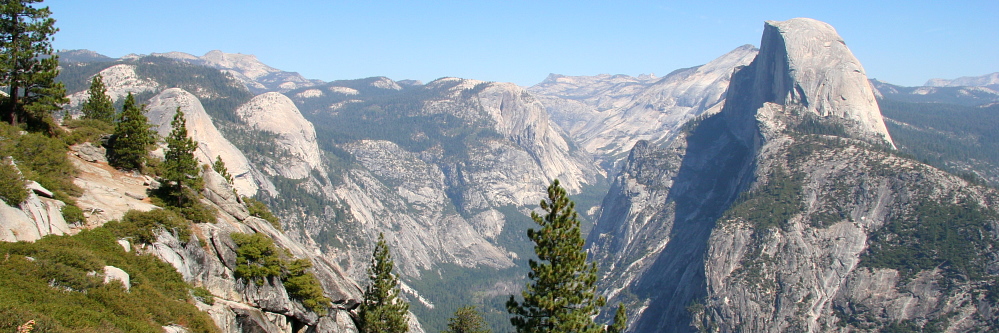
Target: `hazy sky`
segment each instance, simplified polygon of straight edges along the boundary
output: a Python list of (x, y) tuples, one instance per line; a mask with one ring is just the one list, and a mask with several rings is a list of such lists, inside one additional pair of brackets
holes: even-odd
[(109, 56), (175, 51), (201, 55), (211, 50), (255, 55), (264, 63), (286, 71), (296, 71), (308, 78), (329, 80), (384, 76), (395, 80), (412, 79), (427, 81), (446, 76), (512, 82), (524, 86), (535, 85), (551, 73), (571, 75), (668, 73), (676, 69), (703, 64), (743, 44), (759, 45), (764, 21), (809, 17), (833, 24), (872, 78), (903, 85), (921, 85), (928, 79), (976, 76), (999, 71), (999, 1), (717, 1), (492, 1), (259, 1), (179, 0), (157, 1), (135, 0), (47, 0), (60, 29), (53, 45), (58, 49), (90, 49)]

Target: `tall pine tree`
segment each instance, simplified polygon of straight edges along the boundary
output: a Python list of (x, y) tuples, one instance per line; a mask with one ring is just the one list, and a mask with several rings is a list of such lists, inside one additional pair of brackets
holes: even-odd
[(89, 96), (82, 106), (81, 110), (84, 119), (90, 119), (102, 121), (108, 124), (112, 124), (114, 119), (115, 113), (113, 102), (107, 94), (107, 90), (104, 84), (102, 75), (98, 74), (93, 77), (88, 92)]
[(400, 296), (400, 290), (397, 279), (393, 272), (394, 266), (384, 235), (380, 233), (373, 254), (371, 265), (368, 270), (370, 280), (370, 284), (365, 290), (362, 303), (360, 304), (358, 328), (361, 333), (370, 333), (383, 332), (387, 333), (408, 332), (408, 326), (407, 316), (409, 305)]
[(561, 187), (556, 179), (547, 189), (548, 200), (540, 203), (541, 208), (548, 213), (543, 217), (532, 211), (532, 219), (542, 227), (538, 230), (529, 228), (528, 236), (535, 244), (535, 251), (540, 261), (529, 260), (531, 271), (528, 275), (530, 281), (522, 292), (523, 302), (518, 302), (512, 294), (506, 305), (512, 315), (511, 322), (519, 332), (567, 332), (595, 333), (603, 331), (602, 325), (597, 325), (592, 319), (606, 302), (603, 298), (596, 296), (597, 267), (592, 263), (588, 263), (577, 214), (574, 209), (574, 204), (568, 197), (566, 190)]
[(121, 169), (138, 170), (144, 166), (150, 148), (155, 142), (156, 138), (154, 132), (150, 130), (150, 126), (144, 112), (144, 106), (137, 105), (133, 96), (130, 92), (125, 99), (122, 111), (116, 121), (114, 135), (109, 143), (108, 159), (111, 166)]
[(6, 87), (8, 95), (1, 106), (3, 119), (13, 124), (26, 121), (33, 124), (51, 127), (51, 112), (61, 109), (61, 104), (66, 103), (64, 84), (55, 81), (58, 72), (58, 57), (54, 55), (51, 43), (52, 35), (58, 31), (54, 26), (55, 20), (50, 17), (51, 13), (48, 7), (37, 8), (31, 5), (42, 0), (11, 0), (0, 2), (0, 86)]
[[(186, 127), (186, 119), (184, 114), (178, 106), (171, 124), (171, 131), (165, 139), (167, 144), (163, 166), (163, 172), (164, 188), (176, 207), (183, 208), (192, 206), (197, 201), (197, 193), (203, 189), (203, 181), (199, 174), (199, 163), (193, 154), (199, 145), (188, 134)], [(185, 216), (190, 218), (189, 212), (185, 212)]]

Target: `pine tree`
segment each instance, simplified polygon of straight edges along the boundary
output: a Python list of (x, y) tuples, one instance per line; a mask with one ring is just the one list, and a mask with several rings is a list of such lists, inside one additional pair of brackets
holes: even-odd
[(373, 254), (371, 265), (368, 270), (370, 280), (370, 284), (365, 290), (359, 312), (359, 332), (366, 333), (384, 332), (389, 333), (408, 331), (407, 313), (410, 305), (400, 298), (400, 291), (397, 279), (393, 273), (394, 264), (391, 258), (388, 247), (384, 239), (384, 235), (380, 233)]
[(137, 106), (133, 96), (130, 92), (125, 99), (122, 111), (116, 121), (114, 135), (109, 144), (108, 160), (111, 166), (122, 169), (137, 170), (142, 168), (145, 163), (150, 148), (155, 142), (155, 134), (150, 130), (150, 126), (144, 112), (144, 106)]
[(104, 84), (102, 75), (98, 74), (93, 77), (88, 92), (89, 96), (82, 106), (81, 110), (84, 119), (92, 119), (102, 121), (108, 124), (112, 124), (114, 119), (115, 112), (112, 99), (107, 94), (107, 90)]
[(199, 192), (203, 187), (203, 182), (199, 175), (199, 164), (194, 155), (195, 150), (198, 148), (198, 144), (188, 136), (185, 115), (178, 106), (171, 124), (172, 130), (165, 139), (167, 146), (165, 153), (163, 179), (167, 181), (172, 186), (179, 188), (184, 186)]
[(623, 333), (627, 327), (627, 315), (626, 310), (623, 303), (619, 303), (619, 306), (615, 314), (613, 323), (605, 329), (607, 333)]
[(489, 333), (492, 331), (487, 328), (483, 319), (474, 306), (465, 306), (460, 308), (454, 313), (453, 317), (449, 319), (448, 329), (441, 333)]
[(64, 84), (55, 81), (58, 71), (58, 57), (54, 55), (51, 45), (52, 35), (58, 31), (54, 26), (55, 20), (50, 17), (51, 13), (48, 7), (36, 8), (31, 5), (42, 0), (13, 0), (0, 3), (0, 73), (0, 86), (7, 87), (8, 95), (2, 107), (2, 117), (13, 125), (25, 121), (51, 126), (51, 112), (61, 109), (61, 104), (66, 103)]
[(596, 297), (597, 268), (594, 263), (586, 264), (587, 254), (583, 249), (584, 243), (581, 233), (577, 214), (574, 209), (574, 203), (568, 198), (567, 193), (559, 184), (557, 179), (547, 189), (548, 200), (540, 203), (541, 208), (548, 213), (543, 217), (532, 211), (532, 219), (541, 226), (540, 230), (528, 229), (528, 236), (535, 244), (535, 251), (540, 261), (530, 260), (529, 282), (522, 292), (523, 302), (518, 302), (512, 294), (506, 305), (512, 315), (511, 322), (519, 332), (602, 332), (602, 327), (594, 322), (592, 318), (605, 303), (603, 297)]
[(230, 173), (229, 173), (225, 164), (222, 160), (219, 154), (216, 159), (212, 166), (214, 171), (220, 174), (229, 184), (233, 184), (233, 179)]

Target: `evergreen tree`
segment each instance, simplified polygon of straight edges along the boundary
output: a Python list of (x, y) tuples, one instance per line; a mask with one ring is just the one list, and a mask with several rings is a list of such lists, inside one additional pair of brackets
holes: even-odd
[(109, 144), (108, 160), (111, 166), (122, 169), (139, 170), (145, 164), (150, 146), (155, 143), (155, 134), (151, 130), (144, 112), (144, 106), (137, 106), (133, 96), (130, 92), (125, 99), (122, 111), (116, 121), (114, 135)]
[(441, 333), (489, 333), (492, 331), (487, 328), (483, 319), (474, 306), (464, 306), (455, 311), (453, 318), (449, 318), (448, 329)]
[(178, 106), (171, 124), (172, 129), (165, 140), (167, 144), (165, 152), (163, 179), (179, 190), (184, 186), (199, 192), (203, 187), (203, 183), (198, 171), (199, 164), (194, 155), (195, 150), (198, 148), (198, 144), (188, 136), (185, 115)]
[(602, 327), (594, 322), (592, 318), (605, 303), (603, 297), (596, 297), (597, 268), (594, 263), (586, 264), (587, 254), (583, 249), (584, 243), (581, 233), (577, 214), (574, 209), (574, 203), (569, 199), (566, 191), (559, 184), (557, 179), (547, 189), (548, 200), (540, 203), (541, 208), (548, 213), (543, 217), (532, 211), (532, 219), (541, 226), (540, 230), (528, 229), (528, 236), (535, 244), (535, 251), (540, 261), (530, 260), (529, 282), (522, 292), (523, 302), (518, 302), (512, 294), (506, 305), (512, 315), (511, 322), (519, 332), (602, 332)]
[(217, 155), (216, 159), (212, 166), (214, 171), (220, 174), (229, 184), (233, 184), (233, 179), (231, 175), (228, 171), (226, 166), (224, 162), (222, 161), (221, 156)]
[(36, 8), (31, 5), (42, 0), (13, 0), (0, 3), (0, 86), (7, 87), (8, 95), (2, 106), (3, 119), (15, 125), (23, 121), (30, 121), (51, 126), (51, 112), (59, 110), (61, 104), (66, 103), (65, 89), (62, 83), (55, 81), (58, 71), (58, 57), (53, 55), (51, 44), (52, 35), (58, 31), (54, 26), (55, 20), (50, 17), (51, 13), (48, 7)]
[(104, 84), (102, 75), (98, 74), (92, 78), (91, 86), (88, 91), (89, 97), (84, 103), (81, 109), (84, 119), (92, 119), (102, 121), (108, 124), (112, 124), (114, 119), (115, 112), (112, 99), (107, 94), (107, 90)]
[(626, 310), (623, 303), (619, 303), (619, 306), (615, 314), (614, 320), (612, 324), (606, 328), (606, 333), (623, 333), (627, 327), (627, 315)]
[(389, 333), (408, 331), (407, 313), (410, 305), (400, 298), (400, 291), (397, 278), (393, 273), (394, 264), (383, 234), (380, 233), (373, 254), (371, 265), (368, 270), (370, 282), (364, 293), (362, 302), (359, 309), (359, 332), (366, 333), (384, 332)]

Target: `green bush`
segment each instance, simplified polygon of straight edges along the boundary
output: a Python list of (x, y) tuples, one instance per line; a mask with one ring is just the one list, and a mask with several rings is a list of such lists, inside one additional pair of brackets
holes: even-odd
[(96, 142), (104, 135), (113, 133), (113, 126), (103, 121), (92, 119), (79, 119), (75, 120), (67, 119), (62, 124), (71, 130), (61, 137), (62, 141), (68, 145), (72, 145), (87, 142), (91, 142), (100, 145)]
[(325, 315), (331, 300), (325, 296), (321, 285), (314, 275), (306, 270), (312, 267), (311, 261), (305, 259), (299, 259), (286, 263), (287, 274), (283, 281), (286, 289), (292, 297), (300, 300), (304, 306), (320, 315)]
[(131, 238), (133, 242), (149, 244), (153, 243), (156, 239), (155, 231), (162, 229), (170, 230), (178, 234), (179, 239), (186, 240), (190, 238), (190, 227), (189, 222), (174, 211), (161, 209), (155, 209), (147, 212), (143, 212), (134, 210), (127, 211), (120, 221), (111, 221), (105, 224), (105, 227), (110, 230), (119, 238)]
[(214, 305), (215, 301), (214, 300), (214, 296), (211, 292), (206, 289), (202, 287), (197, 287), (192, 290), (193, 296), (199, 299), (204, 303), (210, 305)]
[(259, 233), (255, 233), (251, 235), (238, 233), (232, 233), (231, 237), (238, 247), (236, 252), (237, 256), (236, 261), (237, 266), (234, 272), (237, 278), (244, 278), (251, 282), (259, 285), (263, 285), (266, 278), (280, 276), (282, 271), (282, 261), (276, 248), (271, 239)]
[(238, 247), (237, 253), (235, 274), (237, 278), (243, 278), (252, 283), (260, 285), (264, 284), (267, 278), (279, 277), (290, 296), (301, 301), (304, 306), (320, 315), (326, 315), (331, 300), (323, 294), (322, 286), (313, 274), (307, 271), (312, 265), (308, 259), (298, 259), (289, 261), (281, 257), (281, 253), (271, 239), (259, 233), (249, 234), (234, 233), (230, 235)]
[(163, 186), (156, 190), (150, 192), (150, 198), (153, 204), (175, 212), (187, 219), (199, 223), (213, 223), (217, 222), (217, 211), (213, 208), (204, 204), (200, 201), (201, 195), (197, 192), (190, 188), (184, 187), (178, 188), (171, 186)]
[[(30, 320), (36, 320), (35, 332), (162, 332), (162, 326), (174, 323), (184, 325), (190, 332), (218, 332), (211, 318), (189, 303), (191, 286), (184, 282), (180, 274), (170, 265), (149, 254), (126, 253), (117, 243), (115, 234), (107, 228), (90, 229), (73, 236), (47, 236), (35, 242), (0, 243), (0, 252), (6, 255), (0, 259), (0, 311), (0, 331), (7, 332)], [(119, 284), (104, 284), (102, 278), (87, 274), (92, 271), (100, 272), (106, 264), (125, 270), (130, 275), (131, 289), (126, 292)]]
[(264, 203), (255, 199), (243, 196), (243, 200), (247, 207), (251, 215), (266, 220), (278, 230), (283, 230), (279, 220), (270, 210)]
[(85, 217), (82, 210), (75, 205), (67, 204), (61, 210), (62, 215), (66, 222), (71, 224), (76, 223), (81, 223), (85, 222)]
[(0, 200), (2, 200), (10, 206), (16, 206), (25, 200), (26, 200), (29, 194), (25, 186), (25, 181), (17, 171), (14, 166), (4, 161), (0, 161)]
[(83, 191), (72, 182), (77, 171), (67, 157), (68, 146), (60, 140), (48, 137), (44, 135), (35, 133), (29, 133), (22, 136), (15, 146), (14, 157), (19, 163), (18, 165), (27, 178), (36, 181), (46, 188), (53, 191), (63, 191), (73, 196), (79, 196)]

